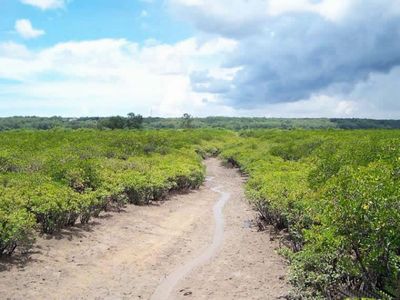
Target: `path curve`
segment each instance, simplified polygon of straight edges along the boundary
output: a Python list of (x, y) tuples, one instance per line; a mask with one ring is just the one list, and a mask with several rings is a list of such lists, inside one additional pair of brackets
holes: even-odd
[[(281, 257), (276, 253), (277, 243), (265, 232), (258, 232), (257, 227), (252, 225), (256, 214), (248, 204), (244, 196), (243, 184), (244, 180), (236, 170), (224, 168), (217, 159), (205, 160), (208, 181), (198, 190), (175, 196), (161, 204), (141, 207), (128, 205), (123, 212), (103, 214), (100, 219), (94, 219), (90, 226), (82, 228), (78, 226), (63, 230), (62, 234), (48, 237), (38, 237), (36, 244), (27, 256), (16, 257), (11, 263), (0, 262), (0, 294), (2, 299), (107, 299), (127, 299), (148, 300), (161, 289), (160, 282), (180, 266), (185, 266), (170, 282), (166, 285), (171, 299), (184, 300), (279, 299), (288, 294), (289, 288), (285, 281), (286, 266)], [(223, 218), (215, 218), (213, 213), (223, 212)]]
[(217, 253), (223, 242), (224, 234), (224, 223), (223, 209), (231, 194), (220, 190), (224, 187), (220, 186), (216, 188), (211, 188), (211, 190), (221, 195), (213, 208), (213, 214), (215, 223), (215, 227), (212, 244), (203, 252), (200, 256), (196, 257), (177, 269), (166, 277), (157, 288), (150, 300), (165, 300), (169, 299), (172, 292), (177, 284), (189, 274), (197, 267), (209, 262)]

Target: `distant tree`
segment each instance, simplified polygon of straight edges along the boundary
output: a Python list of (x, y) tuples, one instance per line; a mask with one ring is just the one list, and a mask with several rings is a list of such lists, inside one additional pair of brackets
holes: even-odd
[(141, 129), (143, 126), (143, 119), (142, 115), (138, 114), (137, 115), (133, 113), (129, 113), (128, 116), (126, 123), (127, 128), (132, 129)]
[(139, 126), (144, 128), (155, 129), (167, 128), (171, 129), (180, 128), (225, 128), (235, 130), (262, 128), (279, 128), (292, 129), (296, 128), (313, 129), (325, 129), (329, 128), (352, 129), (400, 129), (400, 120), (382, 120), (360, 119), (288, 119), (283, 118), (279, 119), (269, 118), (239, 118), (221, 117), (193, 118), (187, 114), (179, 118), (143, 118), (141, 122), (141, 115), (129, 114), (127, 118), (119, 117), (113, 117), (111, 120), (107, 117), (92, 117), (74, 118), (54, 117), (48, 118), (31, 116), (23, 117), (19, 116), (0, 118), (0, 131), (19, 129), (37, 129), (46, 130), (56, 128), (69, 128), (73, 129), (84, 128), (96, 128), (103, 129), (110, 128), (114, 129), (121, 128), (138, 128)]
[(192, 125), (193, 121), (193, 117), (189, 114), (187, 113), (184, 113), (182, 117), (182, 122), (181, 120), (182, 124), (181, 122), (182, 126), (182, 128), (192, 128), (193, 124)]
[(102, 126), (112, 129), (112, 130), (117, 129), (121, 129), (125, 128), (126, 124), (126, 119), (120, 116), (114, 116), (106, 119), (102, 122)]

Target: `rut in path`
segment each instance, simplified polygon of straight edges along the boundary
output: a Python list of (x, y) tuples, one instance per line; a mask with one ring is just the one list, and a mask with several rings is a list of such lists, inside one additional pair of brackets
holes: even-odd
[[(236, 170), (223, 168), (217, 159), (210, 159), (205, 162), (207, 169), (207, 176), (214, 178), (199, 189), (184, 195), (178, 195), (159, 205), (143, 207), (127, 206), (124, 212), (105, 215), (99, 219), (95, 219), (89, 229), (76, 227), (64, 231), (62, 235), (49, 239), (39, 238), (30, 255), (30, 261), (23, 263), (0, 264), (0, 273), (0, 294), (3, 299), (150, 299), (170, 276), (174, 279), (168, 285), (169, 299), (276, 299), (287, 294), (289, 289), (284, 280), (287, 268), (275, 250), (276, 246), (267, 233), (261, 233), (249, 225), (256, 213), (250, 208), (243, 196), (243, 180)], [(217, 210), (223, 213), (223, 218), (216, 218), (222, 222), (216, 224), (213, 209), (216, 202), (222, 205)], [(231, 194), (229, 200), (221, 201), (224, 194), (218, 192)], [(181, 268), (185, 269), (175, 277), (171, 275)]]
[[(169, 298), (175, 286), (196, 268), (208, 262), (213, 256), (217, 255), (217, 252), (222, 244), (224, 235), (224, 219), (222, 211), (226, 203), (231, 196), (229, 193), (219, 191), (222, 187), (217, 188), (212, 188), (213, 191), (220, 194), (220, 197), (218, 201), (214, 206), (213, 211), (215, 226), (214, 234), (212, 243), (200, 256), (196, 257), (177, 269), (166, 277), (158, 287), (153, 295), (152, 294), (151, 300), (165, 300)], [(209, 178), (210, 182), (213, 178)]]

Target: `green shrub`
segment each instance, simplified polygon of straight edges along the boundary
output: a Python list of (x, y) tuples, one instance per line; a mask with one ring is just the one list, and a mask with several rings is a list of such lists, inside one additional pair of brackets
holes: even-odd
[(200, 158), (195, 149), (222, 142), (230, 134), (225, 131), (211, 130), (172, 131), (168, 130), (156, 131), (132, 131), (116, 130), (110, 131), (88, 130), (51, 130), (49, 131), (13, 131), (0, 133), (0, 223), (0, 248), (2, 253), (11, 254), (16, 246), (23, 244), (24, 240), (33, 236), (32, 230), (36, 221), (40, 230), (45, 233), (52, 233), (77, 222), (86, 223), (93, 217), (98, 216), (102, 211), (114, 208), (119, 209), (127, 203), (142, 204), (165, 199), (170, 191), (198, 188), (204, 179), (204, 168)]
[(246, 187), (246, 193), (265, 220), (275, 227), (286, 231), (290, 244), (291, 280), (294, 286), (294, 295), (300, 299), (323, 299), (336, 296), (340, 290), (355, 290), (382, 294), (384, 299), (396, 299), (400, 297), (400, 145), (400, 131), (301, 131), (256, 130), (243, 132), (240, 138), (229, 142), (223, 147), (221, 157), (239, 167), (249, 178)]

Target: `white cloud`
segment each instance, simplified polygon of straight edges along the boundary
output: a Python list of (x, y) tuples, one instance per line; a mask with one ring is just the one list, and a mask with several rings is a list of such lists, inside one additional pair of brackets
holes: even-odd
[(43, 10), (54, 9), (60, 8), (64, 7), (65, 3), (64, 0), (19, 0), (22, 2), (21, 3), (29, 5), (34, 6)]
[(254, 24), (260, 24), (260, 22), (265, 22), (268, 17), (272, 17), (288, 13), (299, 12), (310, 12), (318, 14), (327, 19), (334, 21), (339, 20), (349, 12), (354, 4), (362, 0), (346, 0), (344, 1), (332, 0), (255, 0), (251, 1), (247, 0), (167, 0), (171, 8), (192, 22), (197, 22), (198, 26), (204, 29), (212, 29), (212, 24), (209, 24), (210, 20), (216, 23), (220, 26), (219, 31), (224, 31), (225, 26), (236, 28), (251, 26), (253, 31), (258, 31), (254, 28)]
[(30, 51), (29, 51), (25, 45), (24, 45), (9, 41), (9, 42), (0, 43), (0, 56), (12, 58), (18, 58), (22, 59), (25, 58), (29, 58), (31, 55)]
[(271, 15), (278, 15), (290, 12), (311, 12), (320, 14), (328, 19), (333, 21), (341, 19), (346, 13), (350, 11), (351, 6), (358, 0), (348, 0), (344, 1), (330, 0), (313, 1), (307, 0), (298, 0), (294, 1), (286, 0), (268, 0), (268, 13)]
[(267, 0), (257, 0), (252, 1), (244, 0), (221, 0), (217, 1), (213, 0), (167, 0), (171, 10), (189, 22), (193, 23), (199, 28), (205, 31), (212, 33), (240, 34), (247, 31), (250, 27), (252, 31), (256, 31), (260, 29), (260, 22), (263, 22), (267, 16)]
[[(0, 92), (0, 111), (4, 115), (6, 110), (12, 109), (14, 113), (23, 114), (47, 114), (86, 115), (100, 115), (121, 114), (132, 111), (148, 115), (152, 109), (153, 115), (178, 116), (187, 111), (196, 115), (204, 113), (209, 110), (220, 111), (218, 103), (213, 106), (203, 104), (204, 95), (193, 93), (190, 83), (190, 74), (197, 70), (210, 69), (215, 74), (225, 76), (228, 71), (220, 66), (226, 53), (234, 49), (235, 43), (227, 39), (218, 38), (202, 42), (193, 38), (172, 45), (164, 44), (157, 44), (146, 46), (140, 46), (124, 39), (108, 39), (80, 42), (62, 43), (38, 52), (28, 51), (17, 56), (8, 51), (0, 54), (0, 78), (17, 81), (20, 83), (3, 86)], [(0, 50), (14, 47), (24, 49), (21, 45), (0, 44)], [(10, 99), (15, 99), (12, 106), (9, 105)]]
[[(192, 22), (201, 32), (197, 38), (190, 38), (174, 44), (167, 44), (151, 39), (140, 45), (124, 39), (106, 39), (90, 41), (61, 43), (40, 51), (31, 51), (22, 45), (10, 42), (0, 44), (0, 78), (20, 82), (2, 86), (0, 90), (0, 115), (10, 111), (21, 114), (108, 115), (132, 111), (148, 115), (151, 109), (153, 115), (178, 116), (185, 112), (200, 116), (211, 115), (290, 117), (345, 117), (400, 118), (399, 86), (400, 68), (399, 44), (397, 25), (400, 2), (393, 0), (217, 0), (167, 0), (175, 12)], [(49, 3), (54, 1), (42, 1), (24, 0), (24, 2)], [(223, 93), (235, 87), (234, 93)], [(31, 32), (37, 32), (29, 23)], [(149, 3), (154, 1), (140, 0)]]
[[(372, 1), (360, 0), (249, 0), (177, 0), (167, 0), (168, 4), (175, 10), (179, 12), (182, 8), (185, 13), (189, 13), (188, 17), (195, 15), (203, 15), (207, 19), (220, 19), (221, 23), (228, 22), (250, 23), (251, 21), (255, 22), (260, 18), (265, 18), (269, 16), (276, 16), (289, 13), (296, 13), (309, 12), (318, 14), (332, 21), (338, 21), (350, 13), (354, 13), (353, 8), (361, 6), (371, 6)], [(376, 1), (387, 13), (400, 14), (400, 2), (395, 0), (391, 1)], [(193, 10), (198, 10), (194, 14)]]
[[(397, 96), (400, 91), (395, 84), (400, 76), (400, 72), (392, 74), (393, 68), (400, 68), (400, 33), (399, 28), (400, 0), (253, 0), (168, 0), (170, 7), (175, 13), (194, 25), (205, 36), (216, 36), (229, 37), (237, 42), (236, 50), (226, 57), (226, 65), (232, 69), (236, 66), (238, 70), (231, 79), (222, 80), (209, 72), (196, 73), (191, 77), (193, 89), (204, 94), (212, 93), (226, 104), (241, 112), (250, 111), (254, 114), (265, 113), (269, 111), (275, 115), (308, 116), (367, 116), (371, 117), (394, 116), (400, 117), (400, 111)], [(379, 79), (380, 84), (372, 84)]]
[(8, 114), (67, 115), (72, 116), (125, 114), (128, 110), (147, 115), (152, 111), (153, 116), (181, 116), (185, 111), (197, 116), (218, 115), (242, 116), (295, 117), (345, 117), (398, 118), (400, 114), (400, 102), (392, 96), (400, 94), (398, 79), (400, 75), (400, 67), (387, 74), (373, 74), (365, 81), (357, 85), (355, 89), (341, 95), (325, 93), (313, 95), (310, 99), (286, 103), (274, 103), (245, 109), (232, 107), (219, 99), (218, 95), (193, 91), (190, 78), (196, 72), (204, 72), (210, 76), (224, 80), (231, 80), (238, 69), (223, 67), (224, 57), (236, 49), (237, 43), (229, 39), (215, 38), (204, 42), (194, 37), (172, 45), (155, 43), (142, 46), (123, 39), (107, 39), (91, 41), (62, 43), (38, 52), (31, 51), (23, 45), (10, 42), (0, 43), (0, 79), (7, 79), (20, 82), (12, 85), (3, 85), (0, 91), (0, 113), (4, 115)]
[(45, 34), (45, 31), (38, 29), (33, 28), (32, 24), (31, 24), (30, 20), (26, 19), (21, 19), (16, 21), (15, 25), (15, 29), (19, 35), (23, 37), (25, 39), (31, 39), (39, 37)]

